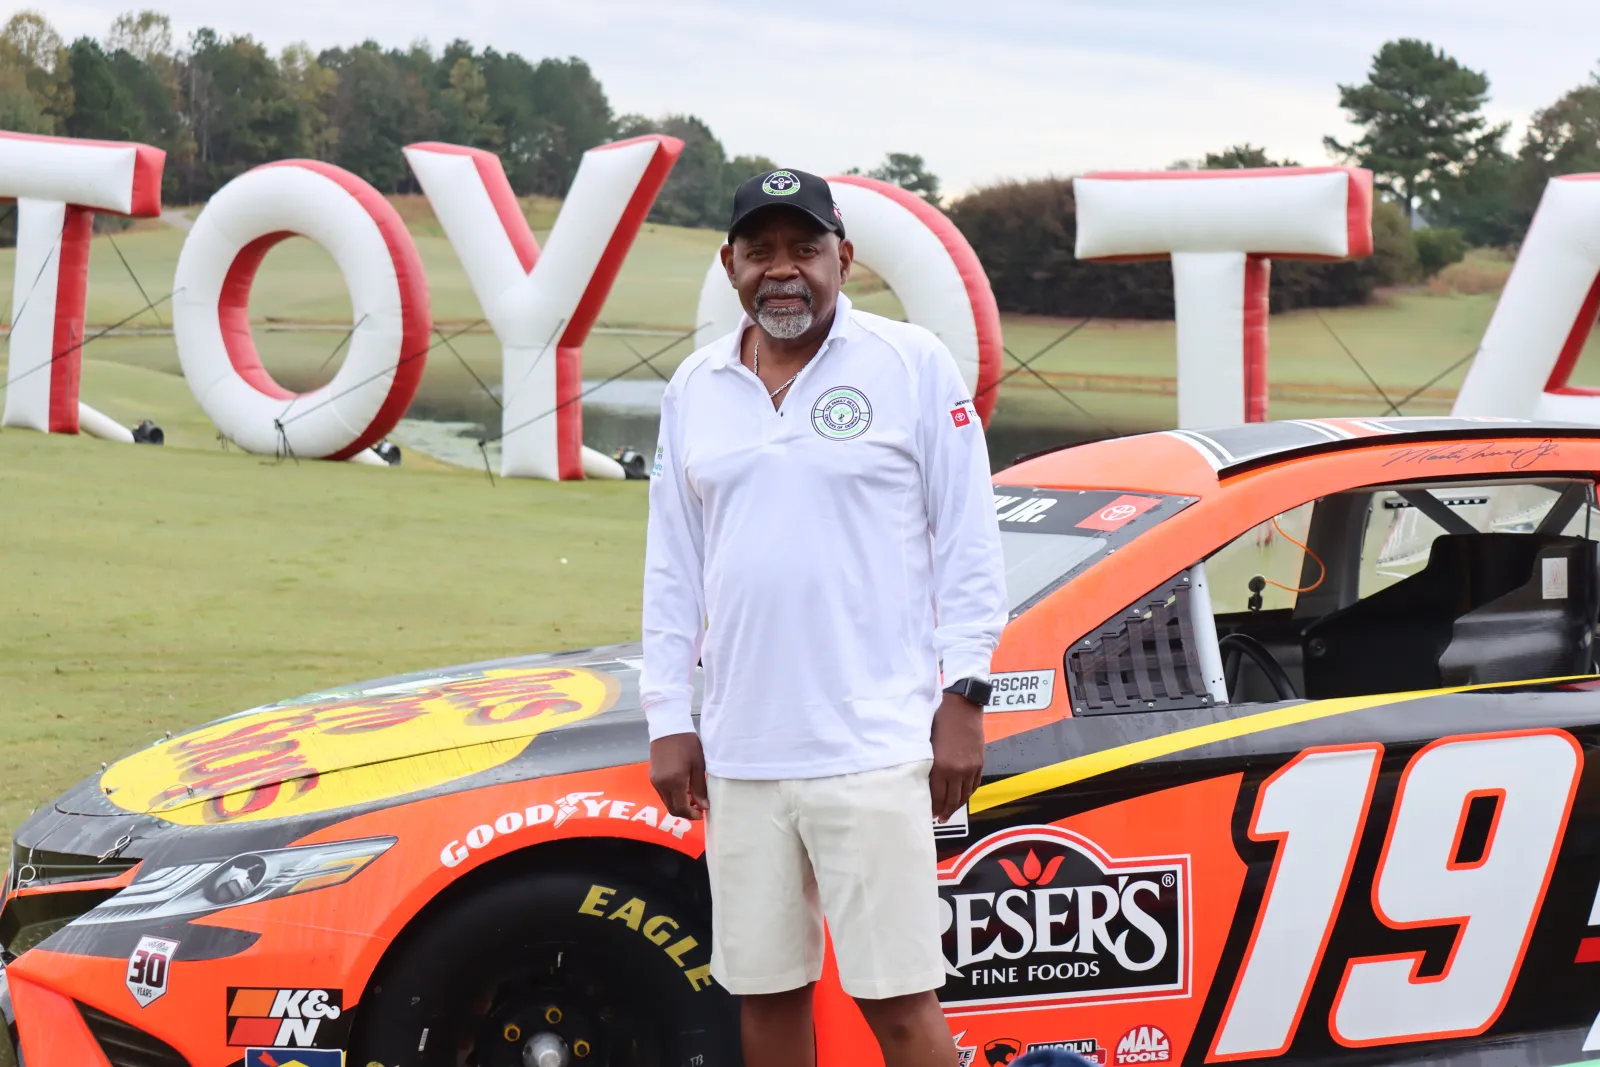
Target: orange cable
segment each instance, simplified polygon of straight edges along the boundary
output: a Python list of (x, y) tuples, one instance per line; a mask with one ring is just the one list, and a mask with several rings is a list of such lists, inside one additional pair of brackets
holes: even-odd
[(1326, 568), (1323, 562), (1307, 545), (1298, 541), (1284, 531), (1278, 522), (1278, 518), (1274, 516), (1271, 521), (1278, 533), (1291, 543), (1299, 547), (1317, 563), (1320, 571), (1318, 579), (1310, 585), (1302, 588), (1293, 587), (1262, 576), (1265, 583), (1296, 594), (1300, 594), (1312, 591), (1319, 587), (1326, 578)]

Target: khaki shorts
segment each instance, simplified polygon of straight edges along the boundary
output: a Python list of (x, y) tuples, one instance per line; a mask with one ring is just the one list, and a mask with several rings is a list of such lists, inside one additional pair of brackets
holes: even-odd
[(810, 779), (764, 780), (708, 779), (707, 856), (713, 900), (712, 975), (735, 995), (768, 994), (797, 988), (820, 979), (824, 951), (824, 915), (831, 931), (843, 989), (854, 998), (881, 999), (939, 988), (944, 979), (929, 787), (930, 760), (878, 770)]

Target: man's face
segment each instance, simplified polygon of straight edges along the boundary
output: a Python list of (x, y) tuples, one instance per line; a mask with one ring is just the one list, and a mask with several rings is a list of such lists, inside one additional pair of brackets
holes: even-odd
[(769, 208), (750, 218), (731, 244), (722, 247), (722, 260), (744, 308), (771, 338), (792, 339), (803, 336), (817, 324), (830, 321), (841, 286), (848, 277), (853, 255), (851, 243), (824, 229), (804, 213), (789, 208)]

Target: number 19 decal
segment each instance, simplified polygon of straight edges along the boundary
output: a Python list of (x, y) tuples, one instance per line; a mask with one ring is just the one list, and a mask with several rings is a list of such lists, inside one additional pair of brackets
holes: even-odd
[[(1446, 738), (1420, 749), (1403, 772), (1373, 882), (1372, 911), (1389, 928), (1459, 927), (1441, 974), (1420, 978), (1421, 951), (1346, 960), (1329, 1022), (1332, 1038), (1348, 1047), (1476, 1035), (1494, 1024), (1510, 994), (1544, 896), (1575, 795), (1582, 759), (1578, 742), (1562, 731), (1536, 730)], [(1218, 1061), (1278, 1056), (1291, 1045), (1322, 961), (1351, 873), (1382, 757), (1380, 744), (1307, 749), (1261, 784), (1249, 832), (1252, 839), (1278, 845), (1259, 916), (1207, 1060)], [(1486, 836), (1470, 856), (1465, 855), (1469, 811), (1492, 806)]]

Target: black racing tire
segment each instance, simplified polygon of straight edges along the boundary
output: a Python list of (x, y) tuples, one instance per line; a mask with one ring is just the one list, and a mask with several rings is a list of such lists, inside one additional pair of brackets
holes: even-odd
[[(558, 1031), (567, 1043), (569, 1067), (738, 1067), (740, 1063), (737, 1003), (708, 975), (711, 945), (709, 917), (674, 901), (670, 894), (606, 874), (523, 871), (461, 898), (405, 934), (361, 999), (349, 1059), (353, 1065), (380, 1064), (384, 1067), (457, 1067), (458, 1062), (487, 1067), (521, 1063), (519, 1048), (539, 1030)], [(558, 1026), (547, 1024), (551, 1005), (562, 1008)], [(575, 1056), (579, 1039), (588, 1043), (587, 1055)]]

